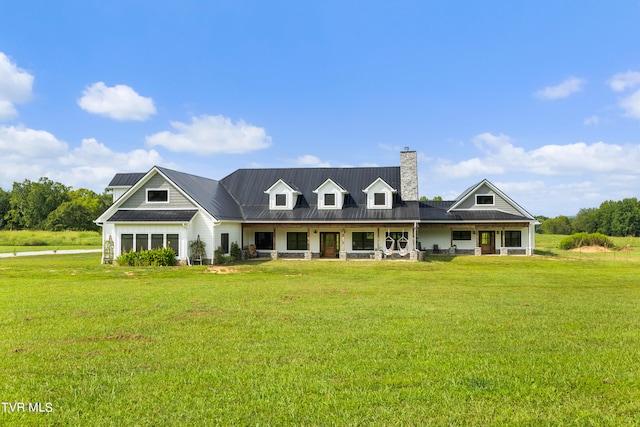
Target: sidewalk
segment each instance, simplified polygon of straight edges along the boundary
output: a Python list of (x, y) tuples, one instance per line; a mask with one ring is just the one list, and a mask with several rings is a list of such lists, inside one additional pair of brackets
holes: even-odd
[(54, 252), (53, 250), (40, 251), (18, 252), (14, 255), (13, 253), (0, 253), (0, 258), (8, 258), (16, 256), (27, 256), (48, 255), (52, 255), (56, 254), (60, 255), (69, 254), (94, 253), (98, 253), (102, 251), (102, 249), (78, 249), (74, 250), (58, 250)]

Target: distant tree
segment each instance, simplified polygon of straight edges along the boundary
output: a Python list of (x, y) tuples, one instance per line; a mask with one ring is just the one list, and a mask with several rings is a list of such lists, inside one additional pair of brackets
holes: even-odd
[(548, 218), (541, 224), (540, 229), (542, 233), (547, 234), (571, 234), (571, 224), (568, 217), (562, 215), (555, 218)]
[(73, 230), (98, 230), (98, 226), (93, 221), (104, 212), (110, 203), (109, 195), (99, 195), (91, 190), (83, 189), (71, 191), (68, 193), (70, 200), (64, 202), (49, 214), (45, 223), (45, 228), (52, 231)]
[(45, 177), (38, 179), (38, 182), (33, 182), (27, 179), (21, 183), (14, 182), (10, 200), (10, 209), (7, 215), (7, 220), (11, 227), (19, 228), (42, 229), (49, 214), (64, 202), (68, 200), (68, 194), (69, 188), (60, 183), (52, 181)]
[(580, 209), (576, 216), (571, 221), (572, 231), (575, 233), (581, 232), (592, 233), (596, 232), (598, 229), (598, 208), (584, 208)]
[(419, 200), (422, 201), (430, 201), (428, 200), (435, 201), (441, 201), (443, 200), (441, 196), (436, 196), (432, 199), (429, 199), (425, 196), (421, 196)]
[(541, 215), (534, 216), (539, 223), (539, 224), (535, 226), (535, 232), (540, 234), (542, 233), (541, 224), (548, 219), (548, 217)]
[(0, 188), (0, 229), (4, 228), (6, 221), (5, 217), (11, 209), (10, 201), (11, 193), (7, 192)]
[(626, 198), (616, 203), (616, 209), (612, 217), (611, 230), (611, 236), (640, 236), (640, 206), (636, 198)]
[(612, 236), (612, 223), (615, 213), (617, 209), (617, 202), (610, 200), (602, 203), (598, 209), (597, 219), (598, 225), (597, 232), (601, 233), (605, 235)]

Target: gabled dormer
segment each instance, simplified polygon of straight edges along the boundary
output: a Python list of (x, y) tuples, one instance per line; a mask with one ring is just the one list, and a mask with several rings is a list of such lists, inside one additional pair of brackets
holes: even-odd
[(397, 189), (395, 189), (381, 178), (378, 178), (362, 191), (367, 195), (367, 209), (393, 209), (393, 195), (397, 193)]
[(287, 183), (284, 180), (280, 179), (264, 192), (269, 195), (269, 208), (272, 210), (292, 210), (296, 204), (297, 198), (302, 193), (294, 186)]
[(342, 209), (344, 202), (344, 196), (349, 193), (341, 186), (329, 178), (312, 192), (317, 194), (317, 203), (318, 209), (324, 210), (325, 209)]

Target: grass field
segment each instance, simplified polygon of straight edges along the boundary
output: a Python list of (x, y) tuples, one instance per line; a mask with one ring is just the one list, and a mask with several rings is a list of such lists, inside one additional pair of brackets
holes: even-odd
[(80, 249), (101, 248), (101, 234), (97, 232), (85, 231), (80, 232), (70, 231), (62, 232), (32, 231), (22, 230), (16, 231), (0, 230), (0, 253), (25, 252), (46, 250), (69, 249)]
[(521, 257), (431, 257), (426, 263), (287, 261), (254, 262), (228, 267), (227, 274), (213, 274), (206, 267), (128, 268), (99, 265), (99, 254), (21, 258), (0, 259), (0, 401), (39, 404), (43, 412), (13, 411), (4, 404), (0, 425), (513, 425), (636, 425), (640, 424), (640, 263), (634, 262), (551, 256)]

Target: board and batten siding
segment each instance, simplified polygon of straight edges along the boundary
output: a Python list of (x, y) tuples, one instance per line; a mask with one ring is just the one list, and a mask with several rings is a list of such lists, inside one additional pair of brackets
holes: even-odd
[[(155, 174), (120, 206), (121, 209), (194, 209), (196, 206), (187, 199), (181, 192), (168, 182), (159, 174)], [(147, 189), (165, 189), (169, 190), (169, 203), (146, 203), (146, 197)]]
[[(463, 203), (456, 208), (460, 210), (480, 210), (484, 209), (491, 210), (498, 210), (516, 215), (523, 215), (507, 201), (494, 192), (490, 187), (485, 184), (480, 187), (465, 199)], [(494, 195), (494, 205), (489, 205), (485, 206), (481, 205), (476, 205), (476, 195)]]

